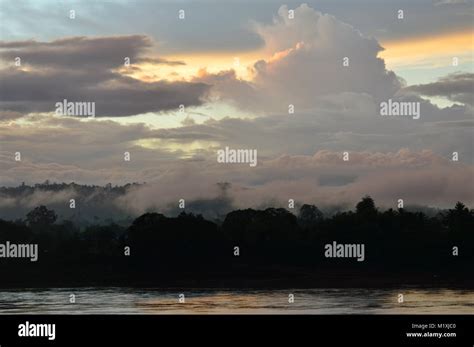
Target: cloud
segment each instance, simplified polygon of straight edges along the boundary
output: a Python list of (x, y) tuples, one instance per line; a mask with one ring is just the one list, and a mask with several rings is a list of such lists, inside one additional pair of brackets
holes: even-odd
[(258, 148), (259, 157), (276, 156), (283, 153), (294, 155), (303, 154), (308, 155), (319, 149), (326, 149), (334, 151), (379, 151), (388, 152), (408, 147), (412, 150), (432, 149), (437, 154), (448, 157), (455, 151), (461, 154), (464, 161), (472, 162), (472, 126), (474, 119), (469, 109), (464, 106), (456, 105), (441, 109), (427, 101), (415, 96), (398, 96), (403, 100), (420, 102), (421, 118), (417, 120), (404, 117), (381, 117), (378, 106), (371, 96), (364, 94), (343, 93), (336, 95), (315, 97), (314, 101), (319, 107), (303, 110), (298, 110), (292, 115), (281, 112), (250, 118), (227, 117), (219, 120), (210, 119), (202, 123), (184, 124), (179, 127), (162, 130), (159, 135), (180, 143), (203, 140), (208, 140), (207, 153), (214, 156), (216, 149), (228, 146), (235, 148)]
[(29, 41), (5, 42), (0, 42), (0, 49), (8, 49), (0, 52), (0, 57), (6, 60), (13, 61), (16, 56), (22, 58), (22, 64), (43, 68), (48, 67), (55, 69), (72, 69), (76, 70), (87, 69), (110, 69), (119, 67), (124, 64), (124, 58), (129, 57), (132, 63), (149, 48), (152, 46), (151, 40), (147, 37), (143, 35), (131, 35), (129, 36), (103, 37), (90, 38), (86, 37), (72, 37), (64, 38), (48, 42)]
[[(50, 181), (60, 179), (70, 182), (71, 178), (82, 180), (87, 173), (95, 175), (94, 181), (98, 182), (101, 175), (106, 179), (114, 179), (117, 184), (119, 176), (127, 177), (126, 181), (138, 181), (151, 172), (154, 179), (145, 185), (130, 187), (124, 194), (109, 201), (114, 207), (132, 215), (137, 215), (151, 210), (169, 213), (178, 213), (178, 201), (185, 198), (186, 210), (201, 213), (211, 217), (216, 217), (236, 208), (261, 208), (269, 206), (288, 207), (288, 199), (294, 199), (297, 207), (307, 202), (323, 207), (339, 206), (350, 208), (364, 195), (369, 194), (374, 198), (379, 206), (396, 208), (398, 199), (403, 199), (406, 205), (422, 204), (441, 207), (451, 207), (458, 199), (472, 206), (474, 202), (473, 166), (442, 158), (427, 150), (417, 152), (405, 149), (394, 152), (351, 152), (348, 162), (344, 161), (340, 152), (322, 150), (310, 155), (280, 156), (259, 161), (258, 167), (251, 168), (246, 165), (222, 165), (213, 160), (183, 162), (163, 162), (153, 170), (136, 170), (124, 169), (123, 173), (112, 169), (86, 170), (70, 165), (68, 173), (58, 164), (32, 164), (27, 161), (18, 166), (16, 172), (20, 177), (28, 172), (49, 170), (46, 174)], [(46, 193), (39, 191), (34, 195), (21, 197), (14, 200), (2, 197), (1, 209), (16, 208), (30, 208), (37, 204), (65, 203), (77, 193), (70, 191)], [(8, 159), (0, 154), (0, 163)], [(328, 176), (333, 180), (328, 182)]]
[(234, 70), (221, 71), (217, 73), (208, 73), (206, 69), (200, 69), (198, 73), (193, 79), (194, 82), (201, 83), (212, 86), (208, 95), (208, 101), (222, 100), (232, 105), (241, 109), (254, 111), (264, 109), (268, 102), (262, 92), (254, 83), (244, 80), (238, 78)]
[[(23, 124), (0, 124), (0, 140), (2, 144), (0, 154), (1, 185), (14, 185), (23, 181), (30, 183), (42, 182), (48, 179), (52, 182), (72, 181), (89, 184), (104, 184), (111, 182), (124, 184), (134, 180), (138, 182), (151, 181), (162, 173), (164, 163), (178, 160), (183, 154), (182, 149), (165, 147), (152, 149), (139, 145), (139, 141), (148, 139), (160, 141), (160, 133), (143, 124), (122, 125), (110, 120), (83, 120), (75, 118), (65, 118), (47, 115), (26, 117)], [(131, 155), (131, 162), (124, 161), (124, 154), (127, 150)], [(21, 162), (14, 161), (16, 152), (21, 152)]]
[(186, 65), (186, 63), (182, 61), (172, 61), (161, 58), (156, 58), (144, 57), (140, 57), (142, 58), (138, 58), (138, 62), (141, 63), (148, 63), (156, 65), (160, 65), (160, 64), (172, 66), (181, 66)]
[(457, 72), (443, 77), (432, 83), (416, 85), (405, 88), (406, 91), (410, 91), (425, 96), (431, 96), (444, 97), (452, 101), (459, 102), (467, 105), (474, 106), (474, 73)]
[[(254, 23), (254, 29), (265, 42), (265, 50), (272, 58), (258, 60), (253, 66), (253, 79), (249, 82), (238, 80), (231, 71), (212, 75), (204, 73), (195, 80), (212, 84), (214, 94), (228, 100), (233, 100), (244, 108), (252, 106), (260, 110), (271, 111), (287, 109), (290, 103), (299, 109), (316, 107), (315, 97), (343, 93), (366, 94), (378, 100), (393, 96), (401, 87), (401, 83), (393, 72), (386, 70), (384, 61), (376, 56), (383, 50), (375, 39), (365, 37), (355, 29), (330, 15), (319, 12), (304, 4), (294, 9), (294, 19), (288, 19), (288, 6), (281, 6), (273, 22), (269, 24)], [(343, 66), (344, 58), (348, 58), (349, 66)]]
[(64, 100), (96, 103), (96, 116), (127, 116), (150, 112), (158, 112), (177, 108), (182, 104), (188, 106), (200, 105), (209, 88), (204, 83), (172, 82), (164, 80), (148, 83), (121, 74), (118, 70), (124, 67), (125, 57), (130, 58), (130, 64), (143, 62), (155, 64), (180, 65), (184, 62), (170, 61), (157, 57), (146, 56), (152, 43), (148, 37), (141, 35), (90, 38), (82, 37), (73, 37), (47, 42), (28, 41), (20, 42), (0, 42), (0, 57), (13, 63), (16, 56), (21, 58), (22, 66), (17, 68), (8, 67), (1, 71), (0, 98), (0, 109), (25, 113), (34, 112), (50, 112), (55, 110), (55, 104)]
[[(288, 17), (289, 8), (285, 6), (280, 7), (278, 14), (270, 24), (253, 23), (254, 30), (265, 40), (265, 50), (271, 57), (256, 62), (253, 66), (253, 77), (250, 81), (238, 79), (232, 70), (213, 74), (202, 69), (194, 81), (212, 85), (209, 96), (221, 100), (225, 100), (242, 109), (259, 112), (260, 116), (253, 119), (236, 119), (231, 117), (220, 120), (210, 120), (204, 124), (189, 124), (174, 130), (174, 135), (181, 132), (212, 135), (224, 145), (232, 145), (241, 148), (257, 148), (262, 156), (271, 156), (278, 153), (299, 154), (308, 154), (317, 149), (364, 151), (392, 151), (408, 146), (413, 150), (432, 149), (440, 155), (448, 157), (455, 151), (462, 153), (463, 160), (472, 161), (472, 139), (470, 125), (473, 120), (472, 109), (464, 104), (441, 108), (420, 97), (415, 87), (404, 88), (404, 82), (386, 68), (383, 60), (377, 57), (383, 49), (375, 39), (366, 37), (354, 28), (330, 15), (320, 13), (306, 5), (295, 8), (294, 19)], [(419, 121), (397, 117), (389, 119), (380, 116), (380, 102), (389, 100), (420, 102), (421, 117)], [(451, 84), (450, 95), (458, 100), (472, 100), (472, 82), (467, 73), (456, 77), (449, 76), (441, 80), (445, 84)], [(295, 114), (288, 114), (288, 104), (294, 105)], [(349, 57), (349, 66), (343, 67), (343, 57)]]
[[(140, 182), (149, 182), (145, 188), (134, 187), (119, 203), (126, 210), (140, 213), (150, 209), (174, 209), (178, 200), (183, 197), (191, 208), (205, 210), (214, 209), (217, 215), (230, 206), (245, 207), (277, 203), (284, 207), (290, 197), (298, 201), (330, 204), (353, 203), (366, 194), (372, 194), (376, 200), (391, 206), (399, 198), (418, 203), (446, 206), (457, 200), (472, 203), (472, 129), (473, 120), (471, 107), (464, 105), (439, 108), (419, 96), (428, 93), (466, 99), (465, 81), (472, 77), (448, 76), (435, 87), (425, 85), (406, 88), (393, 72), (387, 70), (378, 55), (382, 49), (379, 43), (332, 16), (324, 14), (303, 5), (295, 9), (295, 19), (287, 19), (288, 7), (282, 6), (272, 23), (253, 24), (254, 31), (265, 43), (267, 58), (254, 62), (251, 80), (240, 80), (232, 69), (215, 73), (202, 70), (189, 82), (143, 82), (123, 74), (123, 58), (128, 55), (133, 63), (178, 66), (185, 62), (164, 59), (152, 53), (153, 42), (146, 36), (76, 37), (45, 42), (31, 41), (3, 42), (0, 53), (10, 60), (18, 54), (22, 54), (23, 67), (2, 70), (0, 116), (0, 138), (2, 145), (0, 156), (1, 182), (10, 186), (22, 181), (33, 183), (47, 180), (94, 184)], [(182, 105), (202, 105), (195, 114), (206, 108), (203, 102), (225, 101), (250, 113), (248, 118), (233, 118), (231, 108), (217, 111), (230, 113), (189, 118), (177, 126), (158, 129), (146, 124), (98, 119), (82, 119), (30, 113), (52, 110), (55, 102), (63, 100), (96, 101), (97, 116), (124, 116), (153, 111), (158, 112)], [(380, 117), (379, 102), (389, 98), (421, 102), (421, 119)], [(258, 165), (253, 170), (246, 165), (224, 165), (216, 163), (216, 150), (225, 147), (258, 149)], [(217, 182), (230, 182), (225, 198), (216, 186)], [(450, 160), (453, 151), (459, 152), (460, 160), (457, 164)], [(22, 162), (15, 162), (12, 155), (17, 151), (22, 152)], [(342, 161), (342, 151), (350, 152), (350, 162)], [(131, 152), (131, 162), (125, 162), (122, 155), (126, 151)], [(295, 114), (288, 114), (288, 104), (295, 104)], [(10, 121), (29, 113), (20, 123)], [(349, 66), (343, 67), (343, 59), (348, 56)]]
[(434, 3), (435, 6), (446, 5), (454, 5), (463, 4), (467, 4), (467, 1), (465, 0), (435, 0)]
[[(298, 205), (305, 203), (314, 203), (320, 206), (343, 205), (352, 206), (363, 196), (370, 193), (381, 206), (396, 208), (397, 200), (401, 198), (408, 204), (428, 204), (447, 207), (460, 200), (470, 204), (474, 202), (473, 167), (452, 162), (437, 156), (430, 151), (413, 152), (407, 149), (403, 149), (397, 152), (382, 153), (356, 152), (351, 153), (349, 162), (343, 162), (341, 153), (326, 151), (319, 151), (311, 156), (283, 156), (263, 161), (255, 169), (244, 166), (223, 167), (211, 162), (192, 163), (192, 169), (180, 171), (173, 170), (166, 173), (151, 185), (136, 187), (120, 198), (120, 207), (140, 214), (149, 209), (162, 210), (177, 205), (178, 200), (182, 198), (189, 202), (215, 199), (219, 197), (215, 184), (219, 179), (233, 182), (226, 192), (228, 198), (232, 205), (226, 204), (229, 208), (263, 207), (272, 205), (288, 207), (288, 199), (294, 199)], [(326, 182), (328, 176), (335, 173), (344, 174), (335, 184)]]
[(24, 116), (21, 112), (18, 112), (6, 110), (7, 111), (0, 111), (0, 122), (3, 121), (9, 121), (14, 120), (20, 118)]
[[(117, 207), (136, 214), (151, 209), (174, 211), (177, 200), (184, 198), (196, 211), (213, 210), (215, 215), (221, 214), (227, 208), (284, 204), (290, 197), (299, 201), (329, 204), (353, 203), (366, 194), (372, 194), (380, 203), (391, 204), (397, 196), (414, 203), (448, 206), (457, 199), (470, 203), (473, 195), (472, 186), (473, 168), (468, 151), (472, 143), (472, 133), (469, 129), (436, 121), (426, 122), (425, 129), (409, 133), (410, 129), (421, 123), (405, 122), (403, 132), (393, 132), (389, 122), (383, 121), (372, 129), (367, 127), (371, 122), (369, 118), (355, 130), (348, 122), (349, 130), (332, 133), (336, 125), (344, 128), (352, 115), (339, 114), (336, 107), (331, 117), (330, 101), (326, 101), (327, 113), (299, 115), (292, 119), (287, 115), (262, 117), (251, 120), (229, 118), (171, 129), (152, 129), (144, 124), (122, 125), (113, 121), (66, 118), (46, 116), (28, 117), (25, 124), (12, 124), (0, 127), (2, 150), (0, 154), (1, 181), (3, 185), (14, 185), (20, 182), (33, 183), (46, 181), (93, 184), (147, 182), (147, 186), (130, 192)], [(252, 169), (247, 165), (223, 165), (216, 162), (216, 149), (228, 144), (233, 148), (258, 148), (258, 166)], [(189, 153), (184, 150), (186, 144), (195, 141), (209, 141), (217, 143)], [(222, 209), (217, 209), (222, 193), (215, 184), (219, 182), (231, 182), (226, 199), (221, 201)], [(452, 162), (449, 150), (459, 150), (460, 162)], [(140, 144), (145, 141), (158, 141), (152, 149)], [(126, 163), (123, 159), (124, 150), (131, 152), (131, 161)], [(447, 155), (442, 156), (431, 150), (424, 150), (427, 144)], [(349, 163), (342, 160), (342, 151), (348, 151), (350, 155)], [(13, 155), (17, 151), (21, 152), (22, 162), (16, 162)], [(366, 106), (362, 103), (358, 112), (364, 116)], [(383, 122), (386, 127), (383, 133), (379, 133)], [(464, 137), (464, 147), (459, 147), (460, 140)], [(447, 147), (437, 148), (437, 143)], [(403, 149), (403, 143), (411, 148)], [(192, 159), (181, 159), (190, 155)]]

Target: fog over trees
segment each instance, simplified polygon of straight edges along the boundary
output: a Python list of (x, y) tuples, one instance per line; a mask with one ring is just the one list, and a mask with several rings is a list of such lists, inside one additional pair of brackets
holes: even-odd
[[(237, 286), (247, 285), (264, 286), (269, 284), (282, 286), (387, 285), (399, 283), (434, 285), (440, 283), (473, 286), (472, 267), (474, 260), (474, 212), (460, 201), (452, 208), (429, 217), (424, 212), (399, 209), (379, 210), (371, 196), (364, 196), (353, 210), (335, 213), (327, 216), (315, 205), (303, 204), (295, 215), (284, 208), (248, 209), (231, 211), (218, 223), (184, 210), (173, 218), (157, 212), (148, 212), (136, 218), (127, 225), (114, 222), (80, 225), (65, 219), (59, 220), (55, 211), (43, 205), (35, 207), (22, 218), (11, 221), (0, 219), (0, 243), (39, 244), (39, 259), (35, 264), (19, 259), (2, 259), (0, 266), (3, 286), (27, 285), (32, 286), (55, 285), (149, 285), (172, 286), (228, 285)], [(363, 244), (365, 249), (364, 262), (358, 262), (350, 258), (326, 258), (324, 251), (325, 245), (334, 243)]]

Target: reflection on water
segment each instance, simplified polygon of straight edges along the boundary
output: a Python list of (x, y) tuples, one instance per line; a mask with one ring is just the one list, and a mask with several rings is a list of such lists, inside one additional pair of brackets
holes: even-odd
[[(60, 288), (42, 290), (32, 289), (0, 290), (0, 314), (198, 314), (202, 313), (243, 314), (269, 314), (273, 313), (310, 314), (447, 314), (457, 313), (474, 314), (474, 290), (430, 289), (415, 289), (411, 288), (399, 289), (315, 289), (281, 290), (199, 290), (173, 291), (156, 289), (116, 288)], [(180, 303), (177, 296), (182, 292), (185, 296), (185, 303)], [(291, 292), (295, 297), (294, 303), (288, 303), (288, 296)], [(398, 293), (404, 294), (404, 303), (398, 303)], [(75, 294), (76, 304), (69, 303), (71, 294)]]

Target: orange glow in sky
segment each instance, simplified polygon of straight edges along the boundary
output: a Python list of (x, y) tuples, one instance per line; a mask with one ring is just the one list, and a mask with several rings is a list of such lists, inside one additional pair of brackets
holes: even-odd
[(386, 49), (378, 55), (385, 60), (388, 66), (403, 66), (425, 62), (429, 63), (430, 67), (437, 65), (444, 65), (451, 63), (453, 57), (456, 57), (473, 61), (474, 44), (472, 31), (446, 33), (434, 36), (420, 37), (408, 40), (387, 41), (380, 44)]

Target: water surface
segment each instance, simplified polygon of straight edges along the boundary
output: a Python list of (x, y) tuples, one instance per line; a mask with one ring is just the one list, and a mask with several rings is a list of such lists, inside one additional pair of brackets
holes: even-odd
[[(283, 314), (474, 314), (474, 291), (455, 289), (419, 289), (413, 288), (391, 289), (360, 289), (356, 288), (332, 289), (259, 290), (202, 289), (179, 291), (164, 290), (153, 288), (140, 289), (134, 288), (112, 288), (65, 288), (0, 290), (0, 314), (270, 314), (274, 313)], [(178, 302), (180, 293), (185, 294), (185, 303)], [(398, 303), (398, 296), (401, 292), (404, 296), (404, 303)], [(75, 294), (76, 303), (70, 303), (70, 294)], [(289, 294), (294, 294), (294, 303), (288, 303)]]

